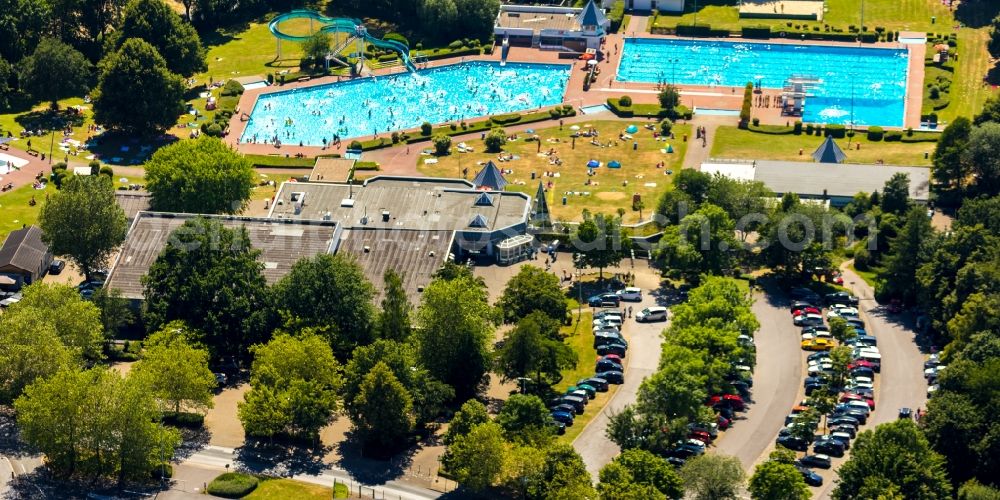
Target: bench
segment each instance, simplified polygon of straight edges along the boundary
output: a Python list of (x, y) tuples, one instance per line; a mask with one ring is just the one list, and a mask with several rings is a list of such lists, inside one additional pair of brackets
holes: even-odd
[(28, 154), (32, 156), (37, 157), (39, 156), (39, 152), (34, 150), (28, 150), (27, 153)]

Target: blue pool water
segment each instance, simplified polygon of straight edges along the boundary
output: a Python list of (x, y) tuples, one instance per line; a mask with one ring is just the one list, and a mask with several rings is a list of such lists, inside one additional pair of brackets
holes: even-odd
[(275, 136), (284, 144), (320, 146), (337, 134), (342, 138), (366, 136), (419, 127), (423, 122), (438, 123), (527, 110), (561, 103), (570, 74), (570, 65), (508, 63), (502, 68), (495, 62), (469, 62), (420, 71), (353, 80), (261, 95), (257, 100), (240, 142), (272, 143)]
[(822, 82), (806, 97), (802, 121), (814, 123), (849, 124), (852, 120), (858, 125), (903, 126), (908, 58), (906, 49), (894, 49), (809, 45), (630, 38), (625, 41), (617, 77), (619, 81), (734, 87), (742, 87), (748, 82), (759, 82), (765, 88), (783, 88), (785, 80), (794, 75), (817, 77)]

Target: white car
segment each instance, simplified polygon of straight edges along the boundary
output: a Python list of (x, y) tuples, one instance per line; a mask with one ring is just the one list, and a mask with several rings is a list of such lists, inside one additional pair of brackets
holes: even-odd
[(825, 363), (831, 363), (831, 358), (827, 356), (828, 357), (823, 357), (815, 359), (809, 360), (808, 361), (808, 366), (813, 366)]
[(842, 317), (859, 317), (859, 313), (858, 309), (851, 307), (841, 307), (839, 308), (831, 308), (827, 314), (827, 318)]
[(942, 365), (938, 365), (940, 366), (935, 366), (924, 370), (924, 378), (929, 379), (935, 377), (946, 367)]
[(936, 384), (929, 386), (927, 389), (927, 397), (929, 398), (937, 391), (939, 386)]
[(618, 290), (616, 293), (620, 298), (623, 301), (640, 302), (642, 299), (642, 292), (640, 288), (636, 287), (627, 287), (622, 290)]
[(19, 296), (14, 296), (1, 300), (0, 301), (0, 307), (7, 307), (14, 304), (18, 303), (21, 299), (21, 297)]
[(850, 400), (845, 403), (849, 407), (854, 408), (865, 411), (870, 413), (871, 409), (867, 402), (863, 401), (855, 400)]
[(593, 320), (593, 326), (610, 326), (620, 328), (623, 322), (619, 317), (608, 316), (603, 318)]
[(833, 367), (832, 363), (820, 363), (822, 364), (815, 365), (808, 367), (807, 372), (809, 376), (815, 376), (821, 374), (825, 374), (832, 373)]
[(824, 331), (816, 331), (812, 333), (805, 333), (801, 335), (801, 340), (811, 340), (817, 338), (824, 338), (831, 339), (832, 335), (828, 332)]

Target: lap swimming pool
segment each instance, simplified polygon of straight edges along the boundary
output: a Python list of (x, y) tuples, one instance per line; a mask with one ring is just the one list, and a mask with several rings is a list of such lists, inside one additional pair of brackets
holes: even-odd
[(490, 115), (522, 111), (561, 103), (570, 75), (570, 65), (509, 63), (502, 67), (498, 63), (477, 61), (394, 75), (361, 78), (348, 81), (265, 94), (258, 97), (240, 142), (271, 143), (276, 139), (285, 144), (320, 146), (332, 140), (335, 134), (342, 138), (367, 136), (418, 127), (424, 122), (435, 124)]
[(820, 83), (809, 92), (805, 100), (802, 121), (812, 123), (851, 124), (862, 125), (903, 126), (904, 119), (908, 65), (908, 52), (904, 49), (688, 40), (630, 38), (625, 41), (617, 80), (631, 82), (740, 87), (749, 82), (758, 82), (765, 88), (782, 88), (789, 77), (802, 76), (818, 78)]

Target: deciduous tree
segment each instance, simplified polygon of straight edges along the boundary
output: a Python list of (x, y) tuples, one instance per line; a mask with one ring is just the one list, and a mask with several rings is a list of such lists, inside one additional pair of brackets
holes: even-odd
[(632, 242), (628, 236), (628, 232), (622, 226), (620, 217), (613, 217), (600, 214), (589, 216), (585, 216), (584, 220), (578, 227), (573, 237), (574, 253), (574, 260), (578, 267), (597, 267), (599, 271), (599, 277), (603, 277), (603, 268), (617, 265), (624, 257), (630, 253)]
[(1000, 193), (1000, 123), (985, 123), (972, 130), (963, 158), (971, 167), (971, 172), (975, 178), (973, 186), (976, 193), (988, 196), (994, 196)]
[(540, 311), (536, 311), (521, 319), (507, 336), (504, 345), (497, 352), (497, 369), (505, 380), (511, 381), (523, 377), (533, 377), (537, 383), (546, 384), (557, 383), (561, 377), (562, 370), (576, 366), (578, 360), (575, 351), (561, 340), (558, 333), (559, 323), (550, 318)]
[(598, 489), (603, 498), (621, 498), (619, 491), (628, 497), (638, 487), (646, 491), (646, 487), (651, 487), (655, 497), (677, 499), (682, 498), (684, 493), (681, 479), (671, 464), (664, 459), (644, 450), (632, 449), (624, 451), (609, 464), (601, 470)]
[(907, 214), (900, 232), (891, 240), (889, 252), (885, 259), (884, 271), (879, 273), (879, 278), (884, 285), (879, 291), (882, 296), (893, 298), (897, 298), (907, 303), (914, 303), (920, 292), (919, 283), (917, 277), (917, 269), (931, 258), (933, 250), (930, 245), (933, 230), (929, 219), (924, 208), (920, 207), (914, 207)]
[(146, 187), (152, 195), (151, 205), (154, 210), (172, 212), (207, 214), (231, 214), (240, 212), (245, 206), (250, 197), (253, 188), (255, 177), (251, 163), (244, 157), (231, 149), (220, 140), (212, 137), (203, 136), (195, 140), (179, 142), (162, 148), (155, 153), (145, 166)]
[(808, 500), (811, 496), (809, 489), (802, 476), (793, 465), (769, 460), (758, 465), (749, 481), (749, 490), (752, 498), (756, 500)]
[(77, 357), (62, 343), (53, 324), (43, 311), (32, 308), (16, 308), (12, 308), (0, 316), (0, 345), (4, 346), (0, 352), (0, 402), (10, 404), (23, 392), (25, 388), (37, 380), (47, 378), (62, 369), (76, 364)]
[(474, 492), (480, 492), (484, 491), (494, 484), (500, 478), (506, 452), (506, 446), (503, 436), (503, 431), (499, 425), (493, 422), (487, 422), (472, 427), (468, 434), (456, 438), (448, 448), (443, 460), (450, 473), (454, 474), (457, 481)]
[(873, 430), (861, 432), (852, 444), (851, 456), (838, 470), (840, 479), (832, 494), (835, 499), (861, 498), (867, 482), (882, 481), (881, 491), (895, 489), (902, 498), (946, 499), (951, 497), (952, 487), (947, 477), (942, 456), (932, 450), (926, 438), (911, 420), (900, 420), (880, 425)]
[(938, 141), (932, 158), (934, 166), (932, 173), (935, 180), (946, 188), (954, 187), (959, 189), (963, 187), (965, 181), (969, 174), (969, 168), (963, 157), (964, 151), (967, 147), (972, 129), (972, 125), (969, 118), (958, 116), (943, 131)]
[(555, 275), (535, 266), (527, 265), (521, 267), (518, 273), (509, 280), (497, 305), (506, 323), (514, 323), (534, 311), (541, 311), (554, 320), (561, 321), (565, 318), (567, 310), (566, 296), (560, 287), (559, 280)]
[(127, 231), (127, 222), (124, 212), (115, 200), (112, 181), (105, 176), (72, 176), (64, 182), (60, 191), (50, 196), (42, 206), (39, 216), (39, 224), (43, 231), (43, 238), (54, 254), (65, 255), (81, 269), (85, 276), (91, 276), (94, 271), (104, 268), (112, 254), (124, 241)]
[(739, 491), (745, 482), (745, 474), (739, 461), (736, 457), (716, 454), (705, 454), (689, 460), (681, 469), (680, 474), (683, 480), (686, 493), (696, 500), (710, 500), (733, 499), (738, 498)]
[(291, 271), (273, 287), (275, 306), (281, 313), (289, 330), (309, 327), (324, 332), (335, 351), (343, 360), (356, 346), (369, 344), (373, 339), (375, 312), (372, 302), (375, 293), (374, 286), (369, 282), (360, 266), (351, 256), (343, 254), (332, 255), (322, 254), (314, 257), (301, 259), (293, 265)]
[(263, 339), (266, 324), (267, 285), (262, 273), (263, 265), (258, 261), (259, 251), (252, 248), (246, 228), (228, 229), (217, 220), (198, 218), (186, 222), (173, 232), (166, 246), (143, 279), (145, 302), (144, 319), (149, 330), (154, 332), (170, 321), (181, 320), (204, 336), (201, 340), (206, 344), (215, 359), (232, 356), (243, 356), (248, 346)]
[(37, 99), (49, 102), (52, 109), (58, 109), (58, 100), (85, 94), (89, 88), (93, 67), (86, 57), (71, 46), (51, 38), (44, 38), (39, 43), (32, 54), (20, 62), (19, 86)]
[(268, 343), (251, 347), (254, 357), (250, 383), (251, 387), (238, 406), (238, 415), (247, 433), (252, 436), (270, 438), (276, 435), (315, 438), (321, 428), (327, 424), (337, 408), (337, 394), (340, 384), (339, 366), (328, 344), (318, 335), (306, 332), (296, 337), (285, 334), (278, 334)]
[(106, 57), (102, 64), (102, 70), (93, 100), (94, 120), (107, 128), (134, 135), (152, 135), (173, 126), (184, 111), (183, 96), (184, 86), (182, 77), (169, 71), (166, 62), (153, 46), (141, 39), (129, 38), (123, 42), (118, 51)]
[(382, 339), (402, 342), (408, 339), (412, 331), (411, 316), (413, 309), (403, 285), (403, 277), (391, 268), (384, 273), (383, 280), (385, 287), (381, 304), (381, 310), (378, 316), (378, 336)]
[(212, 390), (216, 387), (216, 380), (208, 365), (209, 355), (207, 350), (193, 343), (193, 339), (178, 330), (181, 325), (170, 323), (162, 330), (151, 335), (146, 342), (146, 346), (141, 359), (133, 368), (135, 375), (147, 384), (155, 398), (159, 401), (163, 410), (179, 413), (183, 410), (204, 411), (214, 406)]
[(454, 279), (435, 279), (425, 288), (417, 315), (418, 328), (415, 333), (420, 358), (433, 376), (453, 387), (458, 397), (465, 398), (473, 394), (489, 368), (491, 361), (490, 345), (494, 328), (493, 321), (494, 313), (488, 304), (485, 290), (477, 281), (461, 274)]
[(540, 447), (548, 443), (553, 436), (553, 429), (550, 425), (551, 418), (545, 404), (537, 395), (514, 394), (504, 404), (496, 418), (496, 422), (503, 428), (508, 440), (531, 446)]
[(459, 438), (468, 434), (476, 426), (490, 421), (487, 409), (482, 403), (474, 399), (470, 399), (461, 406), (460, 410), (456, 412), (449, 424), (448, 429), (444, 437), (444, 442), (449, 445), (454, 442)]
[(411, 414), (413, 404), (410, 394), (385, 363), (379, 362), (368, 373), (361, 384), (359, 393), (353, 405), (357, 418), (351, 419), (365, 442), (384, 448), (398, 446), (406, 442), (406, 438), (413, 428), (414, 423)]
[(23, 310), (36, 310), (46, 322), (53, 326), (60, 340), (73, 354), (75, 358), (93, 361), (103, 358), (102, 352), (103, 330), (100, 320), (100, 312), (94, 304), (81, 298), (77, 290), (72, 286), (44, 283), (35, 283), (23, 289), (22, 300), (11, 307), (9, 312), (14, 313)]
[(168, 69), (172, 72), (187, 77), (206, 70), (205, 53), (198, 35), (193, 26), (185, 22), (162, 0), (131, 0), (125, 8), (121, 25), (114, 33), (116, 50), (128, 39), (133, 38), (141, 39), (152, 45), (164, 59)]
[(682, 276), (690, 280), (695, 280), (702, 274), (721, 275), (733, 268), (735, 252), (739, 249), (739, 244), (734, 235), (735, 225), (723, 209), (706, 202), (695, 212), (683, 218), (678, 226), (672, 226), (667, 228), (660, 243), (654, 251), (655, 260), (664, 270), (676, 270)]

